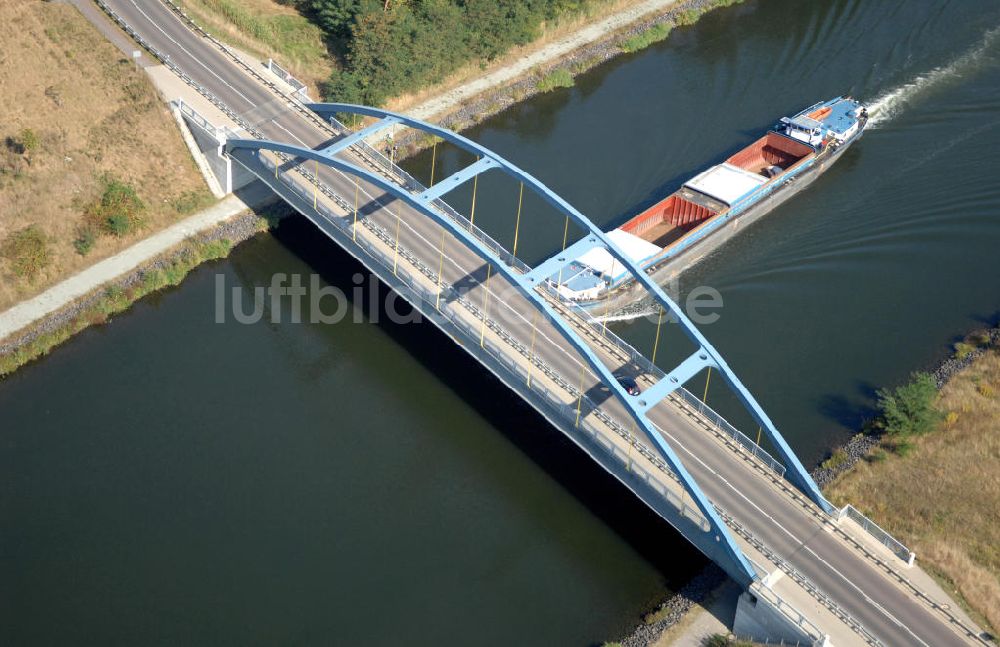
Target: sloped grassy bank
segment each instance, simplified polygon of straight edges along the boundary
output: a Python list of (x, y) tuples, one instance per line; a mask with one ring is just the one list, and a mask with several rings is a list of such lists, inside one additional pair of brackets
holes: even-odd
[(930, 372), (915, 374), (909, 383), (879, 394), (880, 414), (860, 440), (833, 454), (820, 472), (827, 496), (838, 506), (849, 501), (916, 552), (922, 567), (936, 577), (945, 589), (954, 594), (975, 619), (994, 628), (1000, 627), (1000, 327), (973, 333), (955, 346), (955, 354)]

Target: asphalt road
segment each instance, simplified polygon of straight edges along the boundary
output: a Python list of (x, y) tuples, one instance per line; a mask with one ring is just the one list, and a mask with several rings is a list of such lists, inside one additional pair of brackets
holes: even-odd
[[(827, 532), (803, 506), (777, 490), (735, 454), (720, 448), (719, 442), (666, 401), (649, 412), (652, 420), (671, 435), (667, 439), (710, 499), (722, 507), (887, 645), (924, 645), (935, 647), (962, 643), (962, 639), (937, 616), (877, 570), (872, 564), (832, 533)], [(242, 70), (212, 44), (189, 30), (173, 12), (156, 0), (107, 0), (108, 4), (145, 39), (269, 139), (316, 148), (332, 137)], [(367, 201), (371, 218), (391, 232), (399, 224), (399, 243), (435, 268), (439, 259), (441, 228), (368, 184), (361, 183), (362, 212)], [(490, 316), (527, 344), (532, 307), (495, 273), (490, 281)], [(469, 294), (478, 299), (487, 273), (481, 260), (449, 236), (445, 236), (444, 281), (472, 286)], [(536, 351), (571, 384), (579, 379), (582, 362), (553, 327), (540, 322)], [(355, 180), (325, 168), (320, 173), (322, 180), (347, 199), (354, 195)], [(619, 420), (628, 420), (624, 407), (612, 397), (599, 405)], [(595, 394), (602, 390), (593, 374), (585, 369), (584, 388)], [(343, 156), (359, 163), (349, 152)]]

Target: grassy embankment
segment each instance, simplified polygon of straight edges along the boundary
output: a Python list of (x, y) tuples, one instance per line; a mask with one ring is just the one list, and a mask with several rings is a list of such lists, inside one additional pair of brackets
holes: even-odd
[(323, 31), (293, 7), (271, 0), (176, 0), (194, 21), (216, 37), (262, 60), (272, 58), (309, 86), (312, 96), (317, 96), (318, 88), (331, 74), (334, 64), (329, 54)]
[[(838, 506), (850, 501), (915, 551), (922, 566), (938, 579), (949, 592), (956, 594), (979, 620), (1000, 628), (1000, 349), (994, 347), (953, 377), (940, 392), (926, 396), (919, 377), (903, 388), (881, 395), (895, 397), (893, 416), (899, 421), (925, 419), (931, 422), (925, 430), (918, 424), (908, 433), (887, 433), (881, 446), (827, 488), (827, 494)], [(923, 399), (930, 403), (929, 416), (920, 413)], [(957, 346), (958, 354), (965, 352), (969, 341)]]
[(0, 78), (4, 98), (0, 104), (0, 311), (33, 295), (213, 201), (168, 111), (145, 76), (86, 21), (74, 7), (65, 4), (20, 1), (0, 3), (0, 39), (3, 43)]

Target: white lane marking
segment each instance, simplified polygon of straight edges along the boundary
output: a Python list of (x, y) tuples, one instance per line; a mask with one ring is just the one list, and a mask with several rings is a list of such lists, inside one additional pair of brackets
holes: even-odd
[(857, 585), (826, 560), (820, 556), (810, 547), (750, 499), (740, 490), (733, 486), (727, 479), (710, 467), (675, 436), (656, 425), (657, 431), (673, 440), (675, 444), (735, 493), (754, 509), (762, 516), (787, 535), (803, 549), (815, 557), (817, 561), (821, 563), (859, 593), (863, 598), (895, 624), (904, 629), (916, 640), (925, 646), (930, 647), (909, 628), (869, 596)]
[(276, 115), (270, 119), (270, 123), (274, 124), (276, 126), (300, 143), (303, 147), (312, 149), (309, 145), (277, 121), (277, 117), (281, 115)]
[[(221, 82), (232, 90), (247, 102), (251, 106), (256, 107), (256, 104), (206, 65), (198, 58), (172, 37), (158, 24), (139, 6), (135, 0), (128, 0), (144, 18), (182, 51)], [(186, 32), (188, 27), (182, 25)]]

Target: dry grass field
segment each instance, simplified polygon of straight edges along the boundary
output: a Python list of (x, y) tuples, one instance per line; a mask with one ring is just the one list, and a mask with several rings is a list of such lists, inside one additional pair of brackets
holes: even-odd
[(914, 439), (915, 448), (903, 458), (890, 454), (884, 460), (861, 463), (828, 488), (828, 493), (837, 505), (849, 501), (881, 523), (915, 551), (922, 566), (938, 576), (951, 590), (959, 592), (968, 605), (995, 628), (1000, 628), (1000, 349), (993, 349), (953, 378), (943, 389), (936, 405), (945, 416), (940, 430)]
[[(31, 224), (45, 236), (48, 260), (33, 279), (16, 275), (11, 260), (0, 260), (0, 310), (5, 308), (110, 255), (213, 200), (165, 105), (160, 101), (147, 77), (99, 34), (72, 6), (35, 0), (1, 0), (0, 5), (0, 159), (0, 241)], [(86, 257), (78, 253), (73, 244), (80, 234), (84, 209), (98, 197), (108, 176), (132, 184), (146, 206), (139, 231), (122, 236), (99, 235)], [(27, 151), (23, 145), (26, 135), (32, 146)]]
[(197, 23), (219, 39), (252, 55), (261, 61), (272, 58), (308, 86), (313, 97), (318, 97), (318, 86), (331, 75), (334, 63), (329, 56), (322, 31), (294, 9), (272, 0), (178, 0), (180, 4)]

